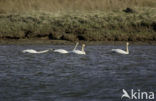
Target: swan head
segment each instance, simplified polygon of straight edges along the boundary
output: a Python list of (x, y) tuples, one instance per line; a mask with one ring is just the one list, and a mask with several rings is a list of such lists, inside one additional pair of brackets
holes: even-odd
[(82, 47), (85, 47), (85, 44), (82, 44)]
[(129, 43), (129, 42), (127, 42), (126, 44), (128, 47)]

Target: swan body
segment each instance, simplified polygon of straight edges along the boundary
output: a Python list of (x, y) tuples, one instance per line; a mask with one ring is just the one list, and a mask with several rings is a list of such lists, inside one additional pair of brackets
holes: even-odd
[(52, 51), (59, 53), (65, 54), (70, 53), (66, 50), (62, 49), (55, 49)]
[[(64, 49), (52, 49), (53, 52), (61, 53), (62, 54), (66, 54), (70, 52)], [(78, 47), (77, 46), (79, 43), (77, 41), (76, 45), (73, 50), (74, 50)]]
[(112, 53), (113, 52), (121, 54), (129, 54), (129, 53), (123, 50), (119, 49), (112, 49)]
[(74, 50), (71, 52), (78, 54), (86, 55), (84, 54), (87, 54), (83, 51), (79, 50)]
[(22, 51), (24, 53), (29, 53), (36, 54), (45, 53), (49, 51), (49, 50), (38, 51), (31, 49), (27, 49)]
[[(76, 54), (85, 55), (86, 53), (84, 50), (85, 44), (82, 45), (82, 50), (77, 50), (75, 47), (72, 52)], [(76, 46), (77, 48), (77, 45)]]
[(129, 54), (128, 46), (129, 44), (127, 41), (126, 46), (126, 51), (125, 51), (121, 49), (113, 49), (110, 51), (120, 54)]

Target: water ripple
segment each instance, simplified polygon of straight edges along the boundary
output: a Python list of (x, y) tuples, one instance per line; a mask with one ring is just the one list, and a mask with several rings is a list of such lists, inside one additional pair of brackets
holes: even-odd
[(6, 100), (19, 101), (23, 100), (26, 101), (39, 101), (45, 100), (49, 101), (53, 100), (60, 101), (100, 101), (107, 100), (105, 101), (120, 100), (121, 95), (121, 89), (129, 89), (136, 88), (144, 90), (156, 90), (156, 67), (155, 69), (156, 63), (156, 46), (130, 46), (130, 55), (125, 55), (111, 54), (110, 50), (113, 48), (125, 48), (121, 46), (86, 46), (87, 55), (65, 54), (61, 54), (50, 52), (43, 54), (25, 54), (21, 51), (25, 49), (29, 49), (42, 50), (52, 48), (63, 48), (68, 50), (72, 50), (73, 46), (62, 46), (40, 45), (1, 45), (0, 48), (0, 94), (1, 92), (0, 99), (4, 101)]

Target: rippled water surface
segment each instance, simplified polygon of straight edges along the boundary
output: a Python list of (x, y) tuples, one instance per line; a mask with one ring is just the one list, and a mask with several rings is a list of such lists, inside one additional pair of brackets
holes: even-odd
[(62, 54), (50, 52), (42, 54), (34, 54), (22, 53), (22, 50), (27, 49), (44, 50), (50, 48), (61, 48), (69, 50), (72, 50), (73, 46), (68, 45), (64, 46), (56, 45), (0, 45), (0, 101), (116, 101), (121, 100), (122, 89), (126, 89), (127, 91), (133, 89), (139, 89), (143, 91), (151, 91), (156, 92), (156, 46), (146, 46), (132, 45), (129, 47), (130, 51), (130, 55), (123, 55), (113, 54), (109, 51), (113, 48), (120, 48), (124, 49), (126, 47), (120, 46), (105, 45), (95, 46), (88, 46), (85, 48), (87, 55), (66, 54)]

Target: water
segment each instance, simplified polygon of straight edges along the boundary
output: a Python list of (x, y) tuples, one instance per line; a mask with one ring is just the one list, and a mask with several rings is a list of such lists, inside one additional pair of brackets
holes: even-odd
[(20, 52), (25, 49), (31, 49), (42, 50), (50, 48), (61, 48), (69, 50), (72, 50), (73, 46), (68, 45), (64, 46), (42, 45), (0, 45), (0, 101), (121, 101), (122, 89), (126, 89), (128, 92), (132, 89), (144, 91), (151, 91), (156, 92), (156, 46), (148, 46), (130, 45), (130, 55), (123, 55), (113, 54), (109, 51), (113, 48), (120, 48), (124, 49), (126, 47), (120, 46), (103, 45), (97, 46), (88, 46), (85, 48), (87, 55), (65, 54), (61, 54), (50, 52), (42, 54), (28, 54)]

